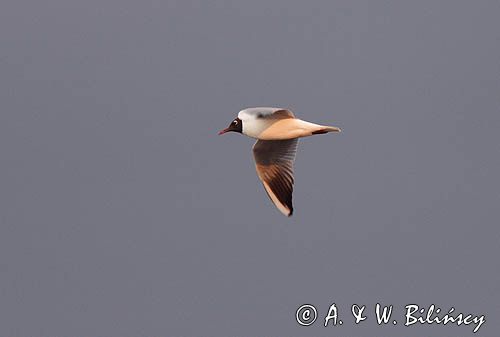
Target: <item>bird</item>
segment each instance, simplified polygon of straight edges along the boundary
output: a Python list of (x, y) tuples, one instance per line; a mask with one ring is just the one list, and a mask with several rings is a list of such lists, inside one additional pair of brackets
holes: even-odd
[(231, 121), (228, 127), (220, 131), (219, 135), (231, 132), (240, 133), (257, 140), (253, 147), (253, 153), (257, 174), (270, 200), (283, 215), (290, 217), (294, 211), (292, 199), (294, 180), (293, 164), (295, 160), (298, 144), (298, 139), (309, 136), (341, 131), (340, 127), (321, 125), (298, 119), (291, 110), (285, 108), (271, 107), (254, 107), (241, 110), (235, 119)]

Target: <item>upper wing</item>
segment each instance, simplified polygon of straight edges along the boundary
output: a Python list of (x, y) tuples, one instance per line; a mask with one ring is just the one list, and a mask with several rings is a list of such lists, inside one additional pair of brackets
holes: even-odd
[(258, 176), (262, 183), (268, 195), (277, 208), (286, 216), (291, 216), (293, 212), (292, 197), (294, 180), (293, 173), (293, 165), (297, 150), (298, 138), (286, 140), (258, 140), (253, 147), (253, 152)]
[(279, 109), (281, 110), (277, 110), (271, 115), (277, 118), (295, 118), (294, 114), (289, 110), (287, 109)]
[(243, 110), (239, 112), (238, 116), (240, 119), (244, 119), (245, 115), (255, 118), (295, 118), (294, 114), (289, 110), (281, 108), (271, 107), (257, 107), (253, 108), (248, 108)]

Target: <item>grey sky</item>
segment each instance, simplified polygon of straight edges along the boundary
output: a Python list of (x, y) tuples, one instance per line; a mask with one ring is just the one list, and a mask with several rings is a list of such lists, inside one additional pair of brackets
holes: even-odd
[[(0, 187), (0, 336), (383, 336), (471, 336), (472, 327), (418, 325), (403, 328), (403, 306), (413, 303), (487, 316), (478, 336), (492, 336), (498, 333), (500, 268), (499, 264), (500, 146), (500, 2), (496, 1), (139, 1), (6, 1), (0, 3)], [(341, 127), (344, 132), (301, 140), (296, 162), (295, 215), (286, 219), (271, 205), (255, 173), (251, 153), (252, 140), (240, 135), (217, 136), (217, 131), (227, 125), (244, 106), (286, 106), (306, 120)], [(350, 304), (366, 304), (371, 315), (375, 303), (393, 304), (398, 325), (376, 326), (373, 315), (357, 327), (349, 314)], [(316, 305), (321, 315), (313, 327), (301, 327), (294, 321), (295, 310), (304, 302)], [(344, 326), (323, 328), (320, 321), (333, 301), (340, 307)]]

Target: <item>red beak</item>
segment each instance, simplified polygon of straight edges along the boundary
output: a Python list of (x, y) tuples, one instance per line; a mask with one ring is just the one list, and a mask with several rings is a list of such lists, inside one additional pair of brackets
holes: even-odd
[(219, 131), (218, 135), (221, 135), (228, 132), (229, 131), (226, 127), (226, 129), (224, 129), (220, 131)]

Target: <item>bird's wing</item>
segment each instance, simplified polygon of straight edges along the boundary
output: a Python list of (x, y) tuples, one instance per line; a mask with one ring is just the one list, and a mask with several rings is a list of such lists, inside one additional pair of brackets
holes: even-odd
[(248, 108), (241, 111), (238, 116), (240, 119), (246, 115), (252, 118), (257, 118), (274, 119), (291, 118), (295, 118), (294, 114), (290, 110), (281, 108), (271, 107), (257, 107), (255, 108)]
[(292, 197), (294, 180), (293, 173), (293, 165), (297, 151), (298, 139), (279, 140), (258, 140), (253, 147), (253, 151), (257, 174), (271, 200), (282, 213), (287, 216), (291, 216), (293, 212)]
[(286, 109), (282, 109), (275, 111), (272, 115), (273, 117), (278, 118), (295, 118), (294, 114), (290, 110)]

